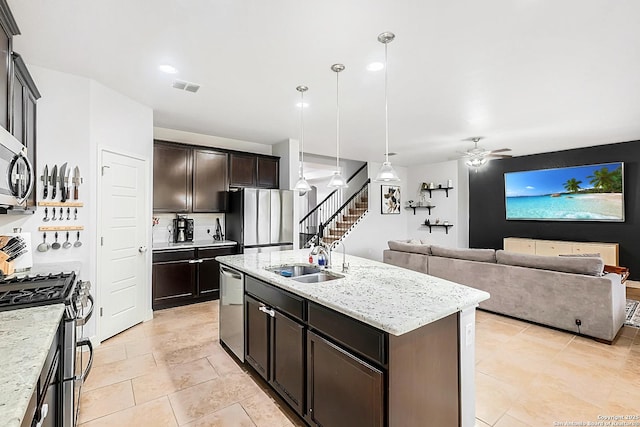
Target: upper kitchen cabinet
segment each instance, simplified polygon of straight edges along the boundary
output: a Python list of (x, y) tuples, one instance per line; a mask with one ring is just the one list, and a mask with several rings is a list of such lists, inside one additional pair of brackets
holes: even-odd
[[(14, 52), (12, 55), (13, 63), (12, 96), (13, 98), (11, 108), (11, 130), (13, 135), (27, 147), (27, 155), (33, 167), (37, 167), (36, 162), (36, 102), (41, 96), (21, 56)], [(36, 191), (34, 190), (27, 202), (27, 207), (36, 207)]]
[(7, 3), (6, 0), (0, 0), (0, 98), (0, 126), (10, 131), (10, 111), (9, 106), (11, 101), (10, 97), (12, 76), (10, 72), (12, 61), (11, 55), (12, 47), (12, 37), (21, 33), (20, 32)]
[(156, 212), (189, 212), (191, 208), (192, 173), (191, 148), (187, 146), (182, 146), (174, 144), (167, 144), (155, 142), (154, 146), (153, 201), (153, 210)]
[(230, 156), (230, 187), (244, 187), (279, 188), (279, 158), (266, 156), (254, 155), (246, 153), (232, 153)]
[(224, 212), (227, 207), (228, 177), (228, 162), (226, 153), (203, 148), (156, 141), (154, 145), (154, 197), (153, 208), (155, 212), (193, 212), (197, 213), (218, 212)]
[(203, 149), (193, 149), (193, 204), (192, 208), (193, 212), (222, 212), (226, 211), (227, 207), (228, 175), (227, 170), (227, 154)]

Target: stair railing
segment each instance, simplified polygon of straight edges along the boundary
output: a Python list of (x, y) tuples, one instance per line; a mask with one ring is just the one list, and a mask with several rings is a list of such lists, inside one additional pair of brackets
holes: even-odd
[[(321, 224), (325, 224), (330, 217), (339, 209), (343, 202), (343, 192), (337, 189), (332, 192), (316, 206), (307, 213), (299, 222), (299, 231), (301, 248), (306, 246), (308, 242), (317, 240), (317, 236)], [(367, 162), (348, 178), (347, 183), (355, 182), (366, 177)], [(361, 172), (365, 172), (364, 176)]]
[[(350, 215), (351, 209), (358, 209), (357, 204), (361, 199), (366, 198), (368, 201), (368, 191), (370, 179), (367, 179), (363, 185), (324, 222), (320, 224), (317, 236), (321, 238), (325, 236), (325, 230), (336, 227), (340, 215)], [(358, 220), (359, 218), (361, 215), (358, 215)], [(342, 238), (343, 234), (339, 237)]]

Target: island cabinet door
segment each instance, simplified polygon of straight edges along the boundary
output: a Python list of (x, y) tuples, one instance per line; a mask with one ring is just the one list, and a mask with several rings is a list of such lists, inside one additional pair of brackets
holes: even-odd
[(303, 403), (304, 393), (305, 330), (304, 326), (282, 314), (278, 310), (273, 310), (274, 316), (271, 321), (272, 328), (271, 339), (271, 378), (270, 382), (273, 387), (299, 414), (303, 414), (304, 407)]
[(341, 348), (308, 330), (307, 335), (307, 379), (308, 419), (313, 425), (329, 427), (349, 427), (353, 426), (372, 427), (384, 426), (385, 410), (384, 387), (384, 373)]
[(245, 360), (267, 381), (269, 381), (269, 374), (268, 370), (269, 364), (269, 332), (270, 316), (263, 311), (267, 307), (263, 303), (245, 294)]

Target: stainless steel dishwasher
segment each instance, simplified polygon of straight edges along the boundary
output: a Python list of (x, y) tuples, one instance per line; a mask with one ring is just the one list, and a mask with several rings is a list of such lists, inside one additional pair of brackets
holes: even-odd
[(243, 363), (244, 361), (244, 274), (238, 271), (220, 264), (220, 296), (219, 319), (219, 333), (220, 341), (226, 345)]

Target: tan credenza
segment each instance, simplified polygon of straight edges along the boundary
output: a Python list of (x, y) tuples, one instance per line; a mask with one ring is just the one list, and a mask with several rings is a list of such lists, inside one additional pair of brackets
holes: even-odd
[(541, 255), (582, 254), (592, 254), (599, 253), (607, 265), (619, 266), (619, 245), (615, 243), (583, 242), (556, 241), (509, 237), (503, 239), (503, 246), (504, 250), (514, 252)]

